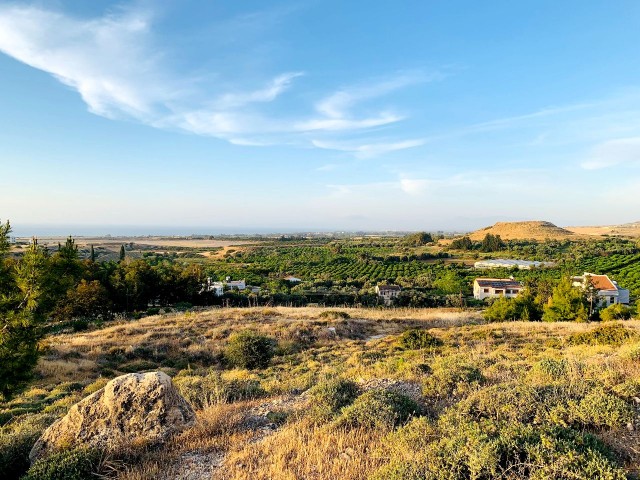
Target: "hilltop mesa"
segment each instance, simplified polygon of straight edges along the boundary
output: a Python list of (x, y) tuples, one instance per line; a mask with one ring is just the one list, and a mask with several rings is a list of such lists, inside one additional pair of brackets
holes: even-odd
[(487, 234), (498, 235), (504, 240), (527, 239), (541, 240), (550, 239), (564, 239), (576, 237), (576, 234), (547, 221), (521, 221), (517, 222), (498, 222), (491, 226), (481, 229), (475, 231), (469, 235), (471, 240), (482, 240)]

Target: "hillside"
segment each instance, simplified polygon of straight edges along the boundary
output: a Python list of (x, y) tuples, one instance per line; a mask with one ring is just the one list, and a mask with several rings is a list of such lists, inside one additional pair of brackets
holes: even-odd
[(598, 226), (585, 226), (567, 227), (567, 230), (579, 235), (599, 236), (604, 235), (630, 237), (640, 237), (640, 221), (618, 225)]
[[(637, 357), (640, 350), (640, 322), (610, 323), (603, 329), (591, 324), (519, 322), (483, 324), (477, 312), (408, 309), (389, 311), (354, 309), (339, 310), (278, 308), (274, 309), (220, 309), (149, 317), (136, 322), (120, 322), (102, 329), (51, 336), (32, 388), (0, 407), (2, 423), (0, 442), (6, 463), (15, 469), (1, 478), (13, 479), (29, 465), (19, 462), (46, 426), (66, 413), (70, 407), (122, 373), (161, 370), (170, 375), (181, 394), (192, 404), (198, 419), (195, 426), (172, 438), (160, 449), (131, 444), (121, 459), (102, 459), (99, 470), (121, 480), (181, 479), (206, 480), (286, 480), (295, 478), (361, 480), (444, 478), (536, 478), (635, 478), (640, 459), (637, 449), (638, 419), (634, 398), (640, 394)], [(274, 337), (278, 344), (276, 355), (265, 369), (232, 368), (219, 358), (232, 333), (248, 328)]]
[(555, 239), (565, 239), (574, 236), (573, 232), (559, 227), (547, 221), (525, 221), (521, 222), (497, 222), (495, 225), (478, 230), (468, 235), (471, 239), (477, 241), (481, 240), (488, 234), (499, 235), (503, 240), (522, 239), (532, 239), (536, 240)]

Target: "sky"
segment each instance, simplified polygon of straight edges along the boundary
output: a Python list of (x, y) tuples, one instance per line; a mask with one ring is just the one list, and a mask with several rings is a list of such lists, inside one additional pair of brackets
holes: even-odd
[(10, 219), (16, 233), (176, 233), (365, 230), (467, 230), (501, 221), (546, 220), (562, 225), (610, 225), (640, 220), (640, 3), (636, 0), (513, 0), (295, 1), (164, 0), (160, 1), (53, 0), (9, 2), (0, 0), (0, 220)]

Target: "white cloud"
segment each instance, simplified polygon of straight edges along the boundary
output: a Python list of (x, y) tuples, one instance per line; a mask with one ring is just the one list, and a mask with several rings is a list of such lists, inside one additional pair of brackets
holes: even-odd
[(418, 179), (402, 178), (400, 181), (400, 187), (402, 191), (410, 195), (419, 195), (424, 193), (428, 188), (430, 184), (429, 180), (425, 179)]
[(265, 111), (266, 105), (277, 101), (303, 72), (284, 72), (265, 82), (262, 87), (228, 90), (227, 85), (236, 83), (237, 79), (220, 79), (214, 74), (206, 87), (200, 84), (201, 75), (172, 71), (169, 57), (163, 54), (154, 30), (152, 11), (136, 9), (122, 9), (99, 18), (85, 19), (38, 7), (11, 4), (0, 6), (0, 51), (26, 64), (50, 74), (79, 93), (92, 113), (114, 119), (131, 118), (156, 128), (175, 129), (224, 139), (238, 145), (309, 144), (304, 135), (308, 132), (339, 132), (360, 131), (401, 121), (404, 116), (383, 109), (359, 116), (352, 111), (359, 103), (372, 100), (421, 80), (417, 75), (402, 74), (384, 81), (341, 90), (320, 101), (314, 108), (321, 116), (312, 114), (290, 118)]
[(589, 159), (581, 164), (584, 169), (591, 170), (601, 169), (615, 166), (621, 164), (640, 164), (640, 137), (631, 137), (612, 140), (601, 143), (594, 148)]
[(383, 143), (373, 143), (356, 145), (352, 144), (337, 143), (318, 140), (313, 140), (312, 144), (318, 148), (341, 151), (353, 153), (357, 158), (369, 158), (395, 151), (418, 147), (424, 145), (425, 141), (421, 139), (414, 139), (395, 142)]

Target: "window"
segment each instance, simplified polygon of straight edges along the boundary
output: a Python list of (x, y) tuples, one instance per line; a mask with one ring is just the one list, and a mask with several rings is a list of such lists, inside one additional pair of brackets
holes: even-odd
[(483, 293), (489, 293), (489, 289), (488, 288), (484, 288), (483, 291)]
[(610, 303), (613, 304), (615, 303), (615, 298), (616, 297), (612, 296), (610, 298)]

